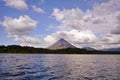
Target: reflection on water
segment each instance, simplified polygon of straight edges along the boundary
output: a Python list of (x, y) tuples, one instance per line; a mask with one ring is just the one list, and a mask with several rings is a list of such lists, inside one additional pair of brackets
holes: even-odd
[(42, 54), (0, 54), (0, 80), (120, 80), (120, 55), (66, 55)]

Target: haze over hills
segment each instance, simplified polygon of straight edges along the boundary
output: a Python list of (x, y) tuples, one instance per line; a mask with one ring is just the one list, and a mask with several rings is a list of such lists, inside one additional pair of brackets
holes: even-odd
[(120, 48), (110, 48), (106, 49), (101, 50), (103, 51), (109, 51), (120, 52)]
[(89, 47), (84, 47), (81, 49), (85, 49), (91, 51), (96, 50), (96, 49)]
[(50, 49), (58, 49), (71, 48), (76, 48), (76, 47), (72, 45), (72, 44), (65, 40), (65, 39), (62, 38), (60, 39), (52, 45), (47, 48)]

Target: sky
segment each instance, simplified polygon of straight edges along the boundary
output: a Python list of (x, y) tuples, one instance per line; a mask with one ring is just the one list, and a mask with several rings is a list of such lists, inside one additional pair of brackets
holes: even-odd
[(40, 47), (44, 48), (49, 46), (61, 38), (63, 38), (75, 46), (79, 48), (86, 47), (91, 47), (96, 49), (113, 48), (120, 48), (120, 0), (0, 0), (0, 45), (19, 45), (23, 46)]

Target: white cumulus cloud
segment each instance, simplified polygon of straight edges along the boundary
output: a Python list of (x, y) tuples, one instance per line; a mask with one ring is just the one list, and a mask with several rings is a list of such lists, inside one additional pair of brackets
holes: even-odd
[(2, 0), (4, 1), (6, 6), (7, 6), (21, 10), (29, 9), (28, 8), (28, 7), (25, 1), (27, 0)]
[(18, 19), (16, 18), (9, 17), (5, 16), (4, 18), (4, 22), (3, 20), (2, 24), (5, 28), (8, 34), (13, 35), (20, 35), (29, 34), (30, 32), (31, 31), (36, 28), (37, 22), (36, 21), (31, 19), (29, 16), (25, 15), (24, 16), (20, 16)]
[(41, 8), (37, 7), (34, 5), (32, 5), (33, 10), (39, 13), (44, 13), (44, 10)]
[(6, 31), (7, 32), (9, 37), (16, 41), (21, 45), (24, 46), (39, 47), (40, 45), (41, 40), (39, 38), (31, 36), (30, 33), (35, 29), (37, 25), (37, 21), (34, 20), (29, 17), (30, 16), (25, 15), (23, 16), (18, 17), (20, 18), (14, 18), (5, 16), (4, 19), (4, 21), (2, 23), (3, 26), (5, 27)]

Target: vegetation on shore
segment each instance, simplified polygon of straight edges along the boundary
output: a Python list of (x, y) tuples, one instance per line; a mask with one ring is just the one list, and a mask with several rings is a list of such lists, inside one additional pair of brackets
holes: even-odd
[(36, 54), (34, 53), (41, 54), (43, 53), (44, 55), (44, 53), (49, 54), (120, 54), (119, 52), (115, 52), (103, 51), (94, 50), (90, 51), (85, 49), (75, 48), (69, 48), (63, 49), (51, 50), (43, 48), (37, 48), (24, 46), (24, 47), (17, 45), (12, 45), (6, 46), (2, 45), (1, 47), (0, 45), (0, 53), (29, 53), (34, 54), (32, 53)]

